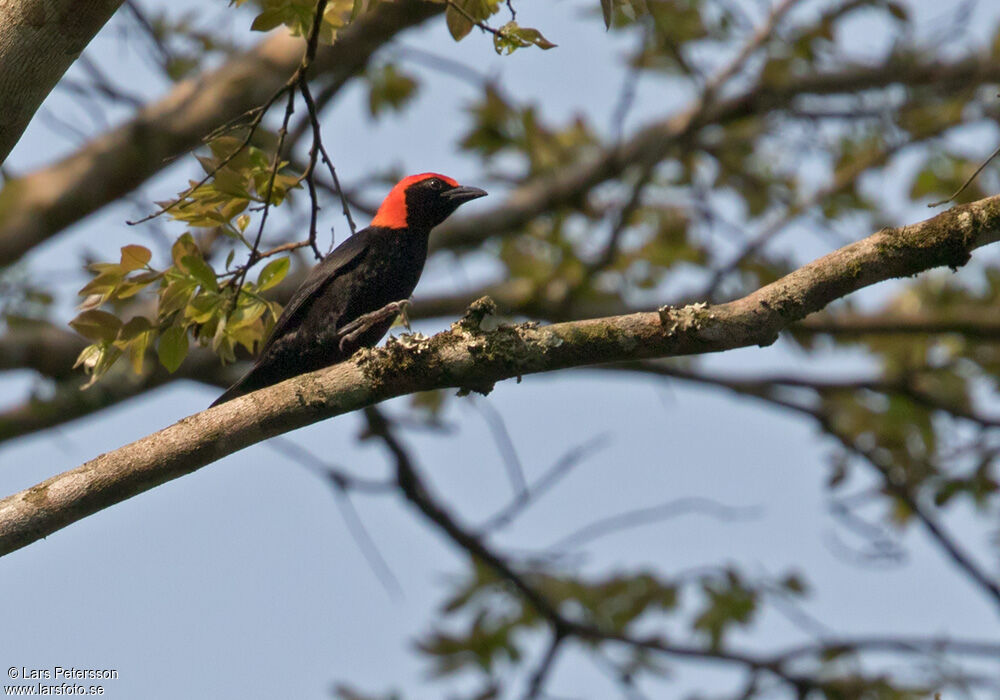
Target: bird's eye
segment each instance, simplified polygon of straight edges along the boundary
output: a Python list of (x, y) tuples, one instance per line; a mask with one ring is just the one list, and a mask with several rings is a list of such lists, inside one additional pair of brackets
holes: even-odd
[(439, 190), (443, 189), (444, 185), (443, 181), (437, 178), (431, 178), (427, 181), (429, 187), (434, 190)]

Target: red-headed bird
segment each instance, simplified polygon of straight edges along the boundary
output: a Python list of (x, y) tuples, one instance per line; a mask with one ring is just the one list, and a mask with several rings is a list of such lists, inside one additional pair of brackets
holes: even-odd
[(410, 297), (419, 279), (426, 259), (430, 230), (442, 222), (463, 203), (487, 195), (482, 189), (460, 186), (454, 179), (435, 173), (408, 176), (394, 186), (382, 203), (370, 225), (346, 240), (316, 265), (285, 307), (250, 371), (214, 402), (213, 406), (291, 377), (337, 363), (351, 356), (358, 348), (374, 346), (386, 333), (406, 300)]

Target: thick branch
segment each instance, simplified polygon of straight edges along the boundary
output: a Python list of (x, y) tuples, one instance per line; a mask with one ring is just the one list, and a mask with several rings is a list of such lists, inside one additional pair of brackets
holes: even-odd
[(712, 307), (701, 305), (537, 327), (531, 324), (480, 331), (480, 323), (493, 304), (480, 302), (450, 330), (428, 339), (410, 336), (387, 344), (384, 348), (359, 352), (349, 361), (292, 379), (200, 413), (0, 502), (0, 554), (13, 551), (92, 513), (270, 437), (397, 396), (425, 390), (452, 387), (486, 391), (502, 379), (599, 363), (715, 352), (746, 346), (771, 344), (786, 326), (861, 288), (896, 277), (910, 276), (934, 267), (964, 265), (973, 249), (1000, 240), (1000, 195), (952, 209), (919, 224), (884, 230), (832, 253), (739, 300)]
[(796, 331), (819, 334), (832, 334), (840, 336), (956, 334), (979, 340), (1000, 340), (1000, 320), (995, 313), (952, 311), (945, 313), (937, 312), (909, 314), (884, 313), (871, 315), (857, 314), (824, 314), (805, 320), (797, 326)]
[(68, 68), (121, 4), (121, 0), (1, 0), (0, 5), (0, 102), (4, 106), (0, 111), (0, 165), (4, 162), (39, 106)]
[(223, 387), (235, 380), (236, 375), (232, 368), (223, 367), (216, 355), (206, 348), (194, 347), (179, 369), (171, 374), (156, 362), (155, 354), (151, 353), (147, 362), (147, 372), (140, 376), (133, 375), (122, 366), (121, 376), (97, 384), (85, 391), (79, 390), (83, 378), (73, 368), (74, 361), (88, 342), (74, 333), (43, 322), (38, 322), (12, 329), (0, 337), (0, 370), (29, 369), (57, 382), (54, 395), (43, 398), (30, 397), (21, 403), (0, 411), (0, 442), (50, 428), (93, 413), (178, 379), (187, 379)]
[[(59, 162), (24, 177), (10, 180), (0, 192), (0, 266), (9, 264), (56, 233), (138, 187), (179, 156), (198, 146), (208, 133), (263, 103), (288, 80), (302, 60), (306, 42), (287, 35), (278, 35), (233, 58), (207, 76), (179, 83), (166, 97), (140, 110), (133, 119), (105, 134)], [(340, 32), (334, 46), (320, 48), (311, 67), (314, 75), (325, 74), (325, 80), (335, 85), (343, 83), (363, 69), (374, 52), (403, 30), (416, 25), (442, 10), (442, 5), (414, 0), (381, 4)]]
[(70, 377), (74, 374), (73, 365), (80, 353), (87, 343), (81, 336), (45, 322), (39, 321), (12, 328), (6, 333), (0, 336), (0, 371), (19, 369), (30, 369), (52, 379), (62, 379)]

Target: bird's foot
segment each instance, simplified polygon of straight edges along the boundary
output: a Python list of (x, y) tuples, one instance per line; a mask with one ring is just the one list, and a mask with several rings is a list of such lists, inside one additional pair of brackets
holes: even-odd
[(407, 299), (392, 302), (377, 310), (361, 316), (347, 324), (339, 330), (340, 339), (339, 346), (341, 352), (346, 352), (346, 346), (357, 341), (359, 337), (373, 326), (397, 315), (401, 315), (403, 325), (410, 331), (409, 319), (407, 309), (411, 302)]

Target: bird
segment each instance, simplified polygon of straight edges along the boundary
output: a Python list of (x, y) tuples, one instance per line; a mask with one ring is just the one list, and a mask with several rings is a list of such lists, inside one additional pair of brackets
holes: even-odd
[(419, 279), (426, 259), (430, 232), (464, 203), (488, 195), (483, 189), (461, 185), (452, 178), (436, 173), (428, 172), (404, 177), (388, 193), (368, 227), (353, 234), (326, 256), (314, 267), (283, 309), (251, 369), (216, 400), (214, 406), (294, 376), (326, 367), (347, 359), (359, 348), (375, 346), (386, 333), (399, 313), (403, 311)]

